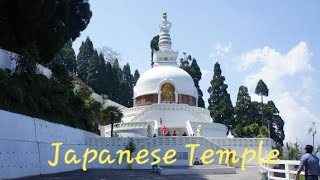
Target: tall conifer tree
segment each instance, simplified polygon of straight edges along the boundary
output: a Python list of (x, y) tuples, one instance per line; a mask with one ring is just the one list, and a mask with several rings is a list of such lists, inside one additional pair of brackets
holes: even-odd
[(87, 37), (86, 41), (82, 43), (79, 49), (79, 52), (77, 56), (78, 72), (78, 76), (81, 80), (86, 81), (87, 75), (88, 77), (88, 73), (90, 62), (91, 57), (94, 51), (93, 44), (89, 37)]
[(234, 110), (231, 102), (230, 95), (227, 91), (228, 85), (224, 83), (225, 79), (225, 77), (221, 75), (221, 71), (219, 63), (217, 62), (214, 66), (214, 73), (213, 78), (210, 83), (211, 83), (210, 87), (208, 88), (208, 92), (210, 96), (208, 100), (208, 105), (209, 103), (208, 109), (210, 110), (210, 114), (214, 122), (219, 123), (221, 123), (227, 126), (228, 130), (232, 129), (234, 125), (234, 118), (233, 116)]
[(135, 86), (137, 82), (140, 77), (140, 74), (138, 70), (136, 69), (134, 73), (134, 77), (133, 75), (134, 81), (134, 86)]
[[(194, 82), (195, 87), (197, 88), (198, 96), (198, 106), (201, 107), (205, 107), (204, 101), (202, 97), (203, 97), (203, 93), (201, 89), (200, 90), (199, 82), (201, 79), (202, 74), (200, 68), (197, 63), (196, 59), (191, 57), (191, 55), (186, 56), (186, 53), (184, 53), (184, 55), (185, 57), (180, 59), (180, 68), (186, 71), (192, 78)], [(191, 65), (190, 65), (189, 61), (190, 62), (191, 60)]]
[(76, 56), (73, 48), (72, 47), (72, 42), (70, 41), (69, 40), (66, 44), (55, 56), (54, 62), (65, 65), (66, 68), (71, 72), (75, 74), (77, 73), (77, 67)]
[(266, 112), (264, 117), (266, 118), (268, 123), (269, 123), (270, 129), (270, 138), (272, 138), (276, 143), (276, 148), (280, 150), (281, 150), (284, 144), (283, 145), (284, 138), (285, 140), (284, 127), (284, 122), (280, 115), (278, 114), (280, 113), (278, 109), (276, 107), (273, 101), (268, 101), (267, 105), (266, 106)]
[(112, 67), (113, 77), (113, 83), (112, 90), (113, 98), (112, 100), (116, 102), (120, 103), (121, 99), (121, 87), (122, 75), (122, 71), (119, 64), (118, 60), (116, 59), (113, 63)]
[(114, 84), (114, 75), (111, 63), (109, 62), (107, 62), (106, 67), (106, 74), (104, 78), (105, 78), (106, 87), (106, 91), (105, 94), (109, 96), (107, 97), (112, 100), (114, 99), (114, 90), (113, 92)]
[(132, 101), (133, 95), (133, 86), (134, 82), (133, 81), (133, 77), (131, 73), (130, 66), (128, 63), (123, 67), (123, 78), (121, 84), (121, 99), (120, 104), (121, 104), (127, 107), (132, 107), (133, 105), (133, 99)]
[[(253, 109), (251, 101), (251, 98), (248, 92), (248, 88), (244, 86), (240, 86), (238, 92), (236, 104), (234, 108), (235, 126), (233, 129), (233, 135), (236, 137), (242, 137), (257, 136), (251, 132), (246, 132), (243, 130), (247, 129), (251, 129), (249, 128), (245, 128), (245, 127), (253, 124)], [(259, 133), (259, 131), (256, 132)]]
[(97, 93), (100, 94), (101, 92), (99, 90), (99, 71), (98, 73), (99, 65), (99, 57), (97, 51), (95, 50), (92, 55), (91, 58), (89, 66), (88, 73), (86, 80), (87, 84)]

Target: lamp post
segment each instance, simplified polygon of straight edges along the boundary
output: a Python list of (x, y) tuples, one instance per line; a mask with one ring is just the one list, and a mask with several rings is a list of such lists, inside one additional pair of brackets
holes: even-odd
[(317, 129), (316, 128), (315, 123), (313, 120), (312, 125), (309, 129), (309, 134), (308, 132), (309, 136), (311, 134), (313, 137), (313, 148), (314, 146), (314, 138), (317, 133)]

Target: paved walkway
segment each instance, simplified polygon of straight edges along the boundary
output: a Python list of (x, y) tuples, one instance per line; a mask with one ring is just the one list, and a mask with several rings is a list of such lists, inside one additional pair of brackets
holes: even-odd
[(84, 180), (88, 179), (93, 180), (145, 180), (143, 179), (150, 180), (261, 180), (259, 173), (259, 169), (256, 167), (250, 167), (244, 172), (240, 171), (236, 174), (230, 175), (186, 175), (164, 176), (160, 176), (157, 172), (153, 172), (148, 170), (122, 170), (108, 169), (104, 170), (100, 169), (93, 169), (86, 171), (88, 172), (83, 172), (82, 170), (63, 173), (54, 174), (50, 175), (37, 176), (26, 178), (19, 178), (26, 180), (49, 180), (49, 179), (68, 180), (73, 179)]

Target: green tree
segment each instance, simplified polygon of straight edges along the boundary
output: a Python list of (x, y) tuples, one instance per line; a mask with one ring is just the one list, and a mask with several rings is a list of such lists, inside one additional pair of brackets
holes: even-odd
[(77, 73), (77, 65), (76, 56), (73, 48), (72, 47), (72, 40), (68, 41), (64, 47), (55, 55), (54, 62), (61, 64), (62, 64), (71, 72), (75, 74)]
[(227, 126), (228, 130), (231, 130), (234, 125), (234, 115), (233, 117), (234, 110), (231, 102), (230, 95), (227, 91), (228, 85), (224, 83), (225, 79), (225, 77), (221, 75), (221, 71), (219, 63), (217, 62), (214, 66), (214, 73), (213, 78), (210, 83), (210, 85), (208, 89), (208, 92), (210, 96), (208, 100), (208, 104), (209, 104), (208, 108), (210, 112), (210, 114), (215, 123), (221, 123)]
[(320, 153), (320, 145), (318, 145), (317, 149), (316, 149), (315, 153), (316, 155), (319, 151)]
[(86, 81), (88, 74), (90, 62), (92, 56), (94, 52), (93, 44), (89, 37), (87, 37), (85, 41), (86, 42), (82, 42), (81, 46), (80, 46), (78, 55), (77, 55), (78, 73), (78, 77), (85, 82), (87, 82)]
[(134, 78), (134, 84), (135, 86), (137, 82), (140, 77), (140, 74), (138, 70), (136, 69), (134, 73), (133, 80)]
[[(234, 127), (233, 131), (233, 135), (236, 137), (241, 137), (248, 136), (248, 133), (245, 136), (245, 127), (254, 123), (253, 120), (253, 109), (251, 101), (251, 98), (248, 92), (248, 88), (244, 86), (240, 86), (238, 92), (236, 104), (234, 108), (234, 116), (236, 127)], [(253, 135), (249, 137), (253, 137), (257, 135), (258, 134), (254, 134), (250, 133), (249, 134)], [(257, 126), (258, 128), (256, 129), (259, 129), (259, 126)], [(251, 128), (247, 127), (249, 128), (247, 129), (253, 129)], [(249, 130), (252, 132), (254, 131)]]
[(255, 92), (257, 95), (261, 96), (261, 103), (263, 103), (263, 96), (268, 96), (269, 92), (269, 90), (267, 86), (263, 81), (263, 80), (260, 79), (256, 87)]
[(276, 148), (280, 150), (281, 150), (283, 146), (283, 142), (285, 138), (284, 127), (284, 122), (280, 115), (278, 114), (280, 113), (278, 109), (276, 107), (273, 101), (268, 101), (267, 105), (266, 106), (265, 118), (269, 125), (270, 129), (270, 138), (274, 140), (276, 143)]
[(121, 93), (118, 92), (121, 92), (121, 86), (123, 75), (122, 71), (119, 64), (118, 60), (116, 59), (113, 64), (112, 66), (113, 78), (112, 90), (113, 98), (112, 100), (116, 102), (120, 103), (121, 99)]
[(105, 94), (109, 97), (108, 98), (113, 100), (115, 95), (114, 94), (113, 87), (114, 89), (114, 75), (111, 63), (109, 62), (107, 62), (106, 67), (106, 74), (104, 78), (105, 78), (105, 82), (106, 90)]
[(91, 58), (90, 63), (87, 79), (87, 83), (96, 93), (101, 94), (107, 94), (107, 85), (108, 85), (106, 80), (106, 66), (104, 58), (102, 54), (101, 53), (98, 55), (97, 51), (94, 51), (94, 52)]
[(263, 101), (263, 96), (268, 96), (269, 90), (267, 87), (267, 85), (263, 82), (264, 81), (260, 79), (256, 87), (255, 92), (257, 95), (261, 96), (261, 122), (263, 127), (264, 123), (264, 110), (265, 112), (264, 107), (265, 107)]
[(301, 148), (300, 142), (297, 139), (295, 143), (286, 143), (285, 150), (284, 148), (283, 158), (286, 160), (300, 160), (301, 156), (301, 154), (302, 154), (300, 150)]
[(132, 107), (133, 105), (133, 99), (132, 101), (133, 93), (133, 84), (134, 86), (133, 77), (131, 73), (130, 66), (128, 63), (124, 66), (123, 67), (123, 73), (121, 82), (120, 86), (121, 86), (120, 96), (120, 100), (119, 103), (127, 107)]
[(91, 58), (89, 67), (88, 72), (88, 74), (86, 80), (87, 84), (92, 88), (93, 88), (93, 90), (99, 94), (101, 94), (102, 93), (97, 91), (99, 91), (99, 87), (98, 87), (100, 83), (99, 82), (99, 71), (98, 73), (99, 65), (99, 57), (97, 51), (95, 50), (92, 55)]
[(154, 51), (158, 51), (159, 49), (158, 42), (159, 44), (159, 35), (157, 35), (153, 37), (150, 43), (151, 53), (151, 66), (152, 68), (154, 63), (153, 61), (153, 57)]
[(104, 120), (100, 123), (103, 125), (111, 124), (111, 136), (112, 138), (114, 134), (113, 133), (113, 129), (114, 123), (118, 123), (122, 121), (121, 120), (123, 116), (122, 112), (121, 111), (118, 107), (114, 106), (108, 106), (107, 108), (103, 110), (103, 116), (102, 120)]
[[(202, 77), (201, 78), (202, 74), (200, 68), (197, 63), (196, 59), (191, 57), (191, 55), (186, 56), (186, 54), (184, 51), (184, 58), (181, 58), (180, 61), (180, 68), (186, 71), (192, 78), (194, 82), (196, 89), (197, 87), (198, 97), (198, 107), (205, 107), (205, 104), (203, 98), (203, 93), (199, 85), (199, 81), (200, 81)], [(189, 65), (189, 62), (191, 62), (191, 65)]]
[(70, 40), (74, 41), (87, 26), (89, 24), (92, 13), (90, 9), (90, 5), (87, 0), (51, 0), (33, 1), (31, 4), (29, 1), (15, 0), (1, 0), (0, 3), (0, 46), (5, 49), (20, 54), (27, 48), (32, 51), (30, 44), (36, 45), (34, 50), (38, 52), (40, 58), (37, 61), (37, 63), (47, 63), (52, 61), (56, 53)]

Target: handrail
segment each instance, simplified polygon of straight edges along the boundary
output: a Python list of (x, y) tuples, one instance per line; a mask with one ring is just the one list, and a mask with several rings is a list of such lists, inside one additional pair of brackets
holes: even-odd
[(136, 122), (140, 120), (142, 118), (148, 113), (153, 110), (177, 110), (190, 112), (198, 118), (200, 118), (199, 120), (202, 122), (210, 122), (210, 119), (205, 118), (203, 115), (204, 114), (208, 116), (208, 117), (210, 116), (210, 112), (207, 109), (193, 106), (190, 106), (186, 104), (175, 104), (161, 103), (159, 104), (153, 104), (149, 106), (144, 110), (140, 112), (137, 116), (130, 120), (132, 122)]
[[(113, 127), (115, 131), (116, 130), (128, 129), (137, 128), (147, 128), (148, 124), (152, 124), (149, 122), (129, 122), (127, 123), (114, 123)], [(103, 126), (105, 131), (110, 131), (111, 129), (111, 124), (105, 126)], [(100, 127), (101, 129), (101, 126)]]
[(206, 138), (222, 146), (245, 146), (250, 147), (255, 146), (259, 146), (259, 144), (261, 140), (264, 141), (264, 145), (267, 146), (271, 146), (275, 143), (274, 142), (272, 139), (268, 138), (230, 138), (212, 137), (208, 137)]
[(190, 121), (191, 128), (192, 126), (199, 127), (197, 126), (202, 125), (203, 127), (207, 127), (221, 129), (227, 130), (227, 127), (224, 125), (219, 123), (203, 122)]
[[(196, 144), (200, 144), (207, 148), (209, 148), (215, 151), (215, 152), (220, 149), (225, 150), (227, 149), (209, 140), (204, 137), (186, 136), (163, 136), (159, 136), (157, 137), (151, 138), (150, 140), (140, 144), (141, 145), (136, 146), (136, 149), (134, 153), (135, 154), (140, 150), (145, 148), (149, 150), (155, 147), (160, 148), (160, 150), (162, 146), (168, 147), (169, 146), (175, 146), (180, 145), (178, 146), (183, 146), (186, 144), (191, 144), (189, 143)], [(233, 166), (239, 167), (239, 163), (237, 164), (236, 164)], [(241, 159), (241, 157), (237, 156), (238, 157)], [(226, 165), (228, 164), (223, 164)]]
[[(262, 162), (263, 162), (259, 167), (261, 168), (259, 169), (261, 173), (266, 175), (268, 179), (290, 180), (293, 180), (295, 176), (297, 173), (296, 167), (300, 164), (300, 162), (295, 160), (280, 160), (272, 164), (269, 164), (267, 160), (263, 159)], [(275, 170), (274, 165), (284, 165), (284, 169), (276, 169)], [(280, 176), (275, 173), (280, 173), (284, 175), (284, 177), (278, 177)], [(304, 175), (304, 172), (301, 172), (301, 175)]]

